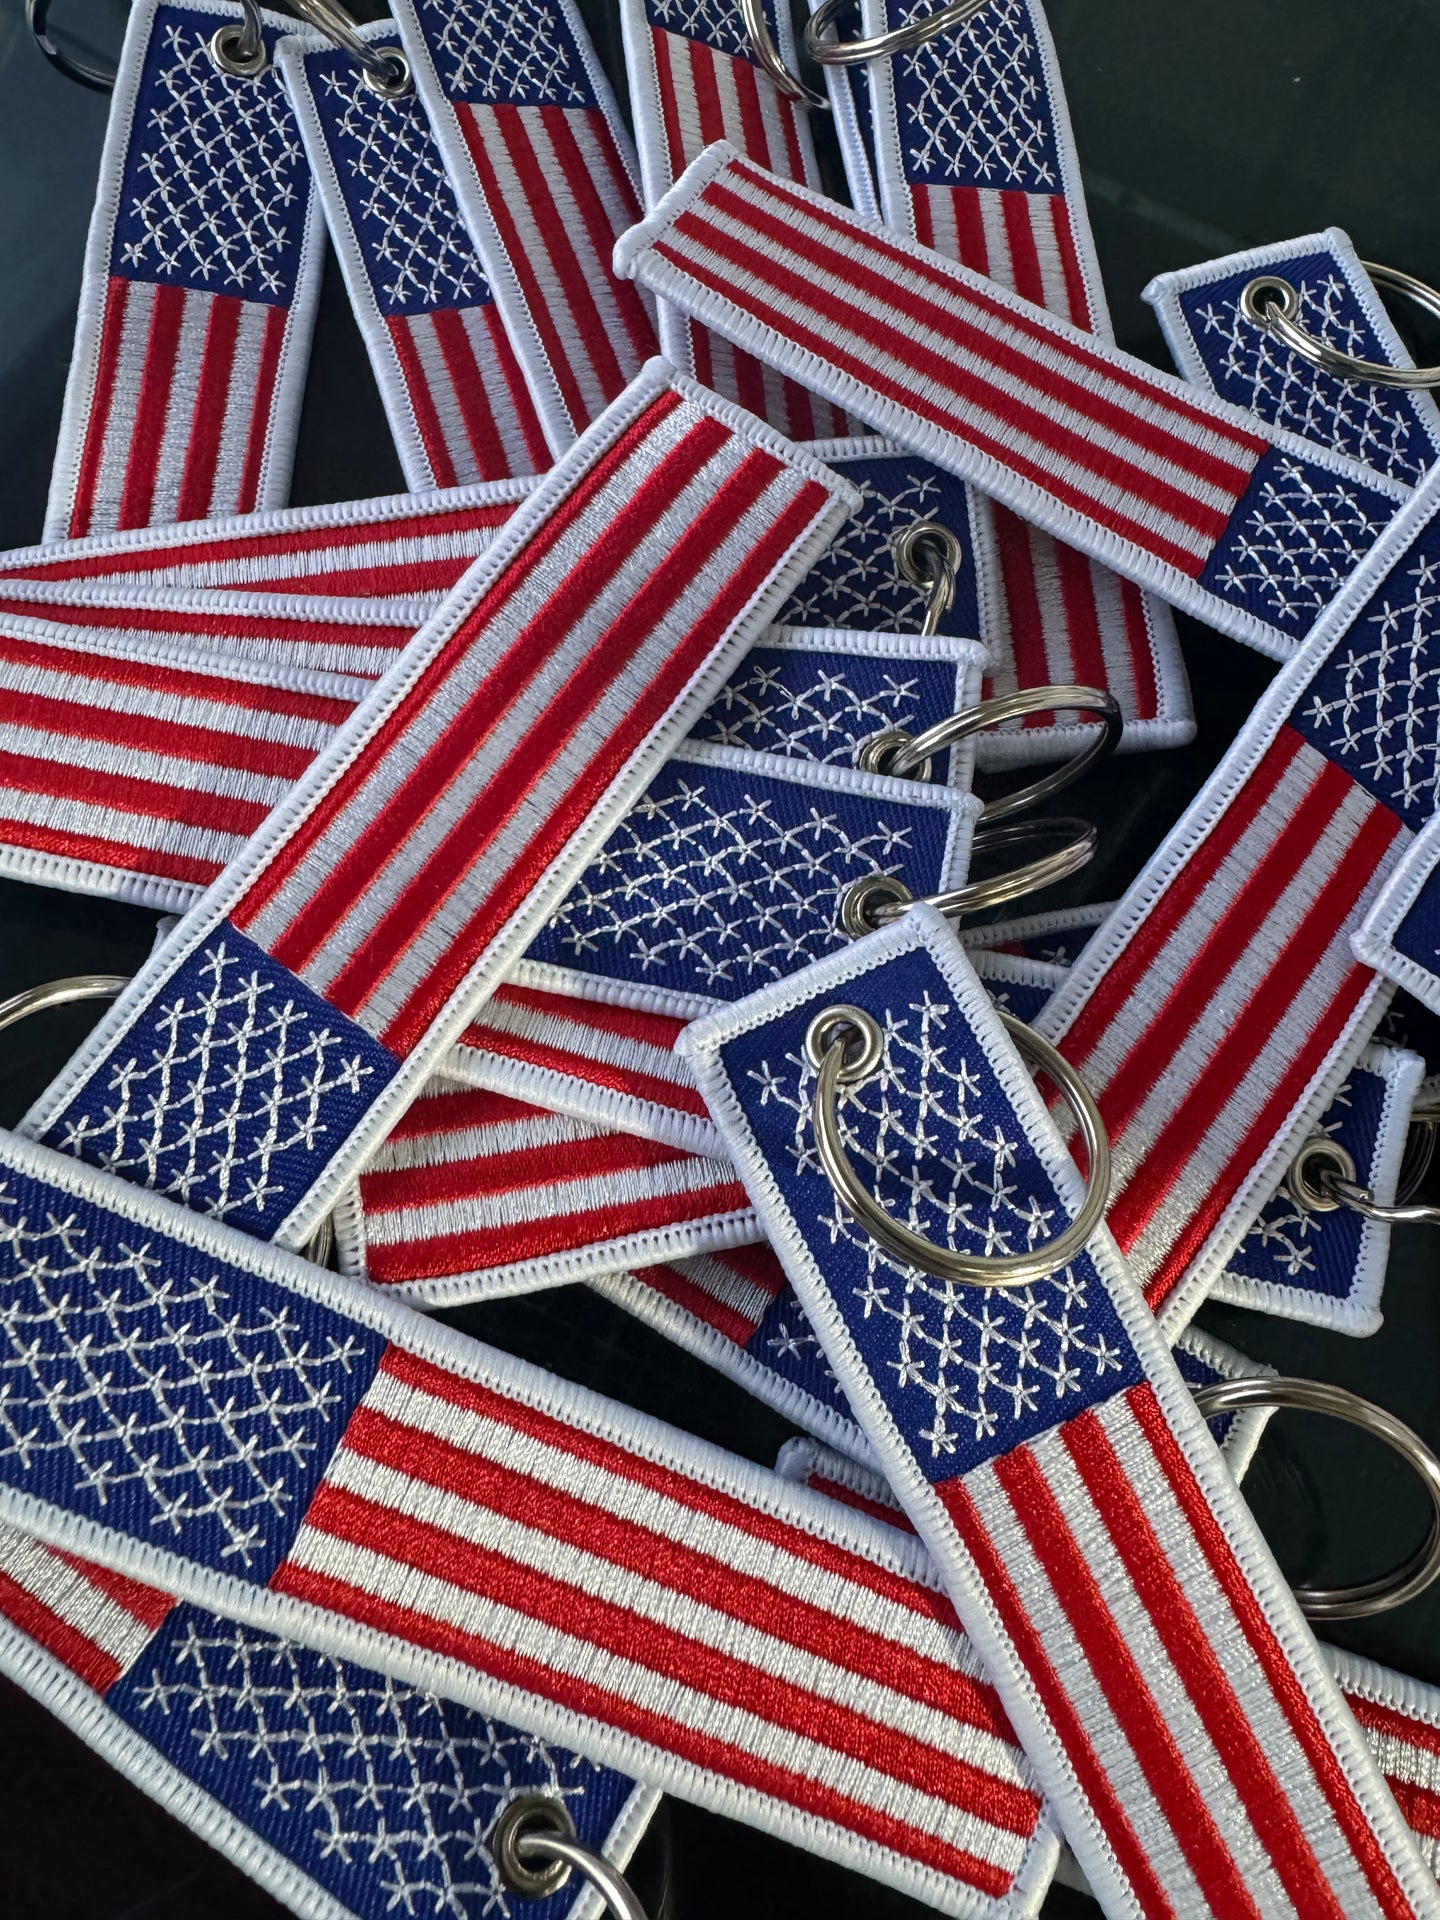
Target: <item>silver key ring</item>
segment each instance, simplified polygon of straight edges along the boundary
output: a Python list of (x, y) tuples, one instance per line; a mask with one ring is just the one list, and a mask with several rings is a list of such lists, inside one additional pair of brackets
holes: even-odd
[(742, 19), (756, 60), (784, 97), (799, 101), (810, 108), (828, 110), (830, 102), (823, 95), (816, 93), (786, 67), (770, 33), (765, 17), (763, 0), (739, 0)]
[(841, 14), (857, 4), (857, 0), (824, 0), (806, 23), (804, 41), (807, 54), (821, 66), (845, 67), (880, 59), (915, 48), (968, 22), (988, 4), (988, 0), (956, 0), (901, 27), (867, 39), (848, 41), (824, 38), (835, 26)]
[(490, 1847), (500, 1879), (507, 1890), (524, 1899), (543, 1899), (557, 1892), (574, 1868), (600, 1893), (617, 1920), (647, 1920), (646, 1911), (621, 1873), (607, 1859), (580, 1844), (574, 1823), (563, 1801), (549, 1794), (535, 1793), (519, 1795), (502, 1809), (490, 1835)]
[[(0, 1032), (35, 1014), (69, 1004), (93, 1000), (114, 1000), (130, 983), (130, 977), (105, 974), (83, 974), (58, 979), (24, 990), (0, 1002)], [(332, 1215), (326, 1215), (303, 1251), (304, 1257), (319, 1266), (327, 1266), (334, 1246), (334, 1223)]]
[[(1239, 296), (1240, 313), (1313, 367), (1342, 379), (1409, 390), (1427, 390), (1440, 387), (1440, 367), (1398, 368), (1349, 355), (1325, 344), (1299, 324), (1299, 299), (1293, 286), (1277, 274), (1262, 274), (1249, 281)], [(1436, 317), (1440, 317), (1440, 292), (1412, 276), (1374, 262), (1360, 262), (1375, 283), (1401, 293)]]
[(50, 0), (26, 0), (25, 9), (26, 24), (41, 54), (63, 76), (86, 89), (106, 94), (113, 92), (116, 75), (114, 67), (108, 70), (93, 67), (65, 53), (51, 38), (48, 31)]
[(1312, 1620), (1358, 1619), (1397, 1607), (1425, 1590), (1440, 1574), (1440, 1458), (1406, 1425), (1382, 1407), (1329, 1383), (1281, 1375), (1225, 1381), (1195, 1389), (1194, 1399), (1204, 1418), (1252, 1409), (1292, 1408), (1327, 1414), (1365, 1430), (1388, 1445), (1414, 1469), (1430, 1497), (1433, 1510), (1428, 1536), (1418, 1551), (1395, 1569), (1377, 1579), (1340, 1588), (1297, 1587), (1293, 1591), (1302, 1612)]
[[(972, 839), (972, 859), (1045, 838), (1061, 838), (1062, 844), (1052, 852), (996, 876), (923, 898), (923, 902), (953, 920), (1007, 903), (1058, 882), (1083, 868), (1093, 857), (1099, 837), (1095, 825), (1080, 818), (1060, 816), (979, 829)], [(905, 884), (894, 876), (875, 872), (850, 883), (840, 895), (838, 918), (841, 929), (853, 939), (894, 921), (917, 902)]]
[(1123, 733), (1123, 716), (1116, 700), (1108, 692), (1091, 687), (1059, 684), (1021, 690), (982, 701), (939, 722), (914, 737), (898, 727), (873, 736), (858, 748), (855, 762), (862, 770), (928, 780), (932, 756), (950, 745), (1010, 720), (1043, 711), (1058, 710), (1094, 713), (1103, 721), (1079, 752), (1042, 777), (1001, 798), (986, 804), (980, 818), (989, 824), (1018, 814), (1074, 784), (1088, 769), (1114, 751)]
[(378, 52), (358, 35), (355, 22), (337, 0), (290, 0), (297, 14), (344, 52), (360, 67), (364, 84), (373, 92), (384, 99), (398, 99), (410, 93), (413, 85), (409, 63), (403, 52), (393, 48)]
[[(1388, 1224), (1440, 1225), (1440, 1207), (1404, 1201), (1389, 1205), (1377, 1202), (1372, 1191), (1358, 1182), (1358, 1170), (1351, 1154), (1338, 1142), (1321, 1134), (1306, 1141), (1297, 1153), (1285, 1177), (1285, 1189), (1303, 1213), (1333, 1212), (1342, 1206), (1370, 1220)], [(1419, 1184), (1416, 1176), (1410, 1189)]]
[(1093, 1097), (1070, 1065), (1030, 1027), (1002, 1011), (999, 1016), (1021, 1054), (1053, 1079), (1075, 1116), (1087, 1154), (1088, 1173), (1084, 1198), (1071, 1226), (1023, 1254), (988, 1256), (965, 1254), (938, 1245), (892, 1218), (860, 1179), (843, 1144), (838, 1114), (838, 1089), (857, 1084), (872, 1074), (883, 1058), (883, 1035), (872, 1015), (854, 1006), (838, 1005), (817, 1014), (807, 1029), (803, 1049), (817, 1076), (810, 1110), (818, 1156), (836, 1195), (880, 1248), (900, 1263), (943, 1280), (987, 1288), (1011, 1288), (1034, 1284), (1070, 1264), (1083, 1250), (1103, 1220), (1110, 1192), (1111, 1166), (1107, 1133)]
[(906, 526), (892, 541), (896, 569), (903, 579), (927, 594), (927, 610), (919, 632), (923, 638), (937, 635), (941, 620), (953, 605), (958, 574), (963, 561), (963, 549), (957, 536), (948, 528), (935, 521), (917, 521)]
[(208, 43), (209, 58), (218, 70), (233, 77), (254, 78), (266, 71), (270, 63), (269, 52), (264, 42), (260, 10), (256, 0), (240, 0), (243, 18), (241, 22), (222, 25), (215, 32)]

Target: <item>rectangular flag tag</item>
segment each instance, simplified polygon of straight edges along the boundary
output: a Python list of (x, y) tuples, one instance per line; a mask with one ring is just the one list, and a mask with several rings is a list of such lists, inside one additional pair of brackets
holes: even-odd
[[(616, 250), (624, 271), (775, 367), (816, 388), (861, 421), (986, 492), (1024, 518), (1233, 637), (1304, 636), (1313, 620), (1294, 620), (1278, 583), (1340, 546), (1329, 519), (1340, 501), (1360, 508), (1378, 535), (1409, 492), (1403, 485), (1158, 372), (963, 267), (903, 240), (800, 187), (778, 180), (717, 142)], [(1292, 497), (1274, 501), (1267, 487), (1293, 470), (1305, 477), (1311, 504), (1297, 518)], [(1268, 542), (1274, 560), (1262, 577), (1235, 570), (1236, 554)]]
[[(276, 60), (294, 103), (328, 228), (382, 399), (406, 482), (417, 492), (542, 471), (551, 463), (543, 427), (442, 164), (427, 115), (412, 89), (396, 97), (382, 95), (350, 54), (321, 36), (300, 34), (282, 41)], [(356, 35), (374, 53), (398, 52), (398, 34), (389, 20), (360, 27)]]
[(294, 23), (279, 15), (263, 14), (266, 65), (254, 76), (224, 72), (211, 56), (212, 36), (242, 21), (242, 9), (218, 0), (140, 0), (130, 17), (115, 86), (87, 247), (75, 343), (46, 518), (47, 540), (285, 505), (323, 258), (323, 227), (293, 107), (271, 62), (276, 42)]
[[(398, 1911), (516, 1919), (488, 1842), (497, 1816), (516, 1794), (540, 1793), (564, 1802), (582, 1843), (624, 1869), (660, 1797), (625, 1776), (418, 1686), (195, 1606), (5, 1527), (0, 1529), (0, 1671), (55, 1715), (123, 1776), (305, 1920), (384, 1920)], [(559, 1892), (524, 1909), (542, 1920), (599, 1920), (599, 1898), (577, 1874)]]
[[(1103, 1225), (1084, 1231), (1093, 1204), (1020, 1057), (947, 925), (921, 906), (890, 928), (691, 1027), (683, 1043), (752, 1198), (887, 1480), (927, 1548), (1060, 1815), (1066, 1837), (1104, 1909), (1111, 1914), (1260, 1915), (1283, 1901), (1307, 1916), (1440, 1914), (1440, 1896), (1156, 1327)], [(1037, 1279), (992, 1289), (938, 1269), (946, 1257), (1026, 1256), (1068, 1237), (1064, 1263)], [(925, 1248), (923, 1269), (890, 1247), (898, 1226)], [(844, 1178), (875, 1211), (886, 1245), (863, 1223)]]
[(656, 363), (559, 464), (135, 982), (26, 1120), (31, 1134), (265, 1236), (303, 1244), (466, 1023), (570, 889), (851, 504), (844, 484), (756, 421)]
[(398, 0), (393, 12), (405, 54), (463, 218), (553, 452), (559, 456), (622, 390), (656, 349), (652, 302), (616, 273), (612, 258), (615, 242), (641, 211), (629, 145), (611, 89), (573, 0)]
[[(100, 1171), (10, 1135), (0, 1135), (0, 1281), (8, 1324), (25, 1332), (0, 1352), (0, 1517), (28, 1533), (253, 1632), (273, 1635), (503, 1721), (634, 1779), (752, 1824), (966, 1920), (1019, 1920), (1033, 1913), (1057, 1857), (1053, 1822), (991, 1686), (915, 1542), (729, 1454), (474, 1341), (404, 1305)], [(179, 1714), (163, 1747), (185, 1746)]]
[(528, 477), (427, 494), (385, 496), (368, 500), (239, 515), (55, 542), (0, 553), (0, 580), (130, 583), (140, 588), (232, 588), (264, 593), (314, 594), (360, 598), (441, 597), (469, 566), (536, 483)]

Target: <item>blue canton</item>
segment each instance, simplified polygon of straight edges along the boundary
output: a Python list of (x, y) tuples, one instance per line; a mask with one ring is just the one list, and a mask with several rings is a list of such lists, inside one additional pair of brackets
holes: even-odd
[(1440, 523), (1433, 518), (1405, 547), (1397, 563), (1350, 626), (1295, 707), (1290, 721), (1320, 753), (1332, 760), (1412, 828), (1420, 829), (1440, 805), (1440, 652), (1431, 629), (1440, 608)]
[[(1274, 425), (1336, 450), (1409, 485), (1419, 483), (1437, 451), (1424, 432), (1409, 397), (1391, 388), (1338, 378), (1315, 369), (1241, 314), (1238, 298), (1257, 270), (1245, 271), (1179, 292), (1179, 302), (1192, 338), (1218, 394)], [(1351, 356), (1384, 363), (1389, 355), (1334, 257), (1324, 252), (1276, 261), (1273, 271), (1294, 287), (1299, 303), (1298, 322), (1324, 343)]]
[(1397, 951), (1440, 981), (1440, 872), (1433, 867), (1391, 936), (1391, 943)]
[(447, 98), (458, 103), (594, 108), (598, 104), (571, 28), (559, 7), (542, 0), (417, 0), (416, 15)]
[(267, 1240), (316, 1182), (398, 1068), (396, 1058), (230, 925), (224, 922), (168, 976), (118, 1038), (44, 1137), (45, 1144)]
[(795, 1291), (787, 1284), (779, 1291), (746, 1345), (746, 1351), (764, 1365), (765, 1369), (853, 1423), (854, 1415)]
[(906, 454), (836, 462), (836, 470), (862, 494), (860, 507), (792, 595), (779, 618), (785, 623), (875, 632), (919, 632), (926, 613), (926, 595), (897, 572), (892, 541), (915, 521), (937, 521), (955, 535), (963, 549), (954, 602), (940, 622), (940, 632), (970, 637), (979, 633), (978, 587), (966, 489), (962, 483), (919, 457)]
[[(221, 19), (167, 4), (156, 13), (144, 62), (122, 181), (110, 268), (118, 276), (285, 306), (293, 299), (309, 202), (310, 176), (295, 115), (278, 73), (271, 67), (254, 79), (223, 74), (209, 57), (208, 43)], [(264, 37), (271, 50), (279, 34), (266, 27)]]
[[(757, 65), (738, 0), (646, 0), (646, 18), (652, 26), (700, 42), (716, 52)], [(762, 0), (763, 10), (772, 38), (777, 37), (777, 17), (773, 0)]]
[(1199, 579), (1204, 587), (1297, 641), (1303, 638), (1397, 513), (1399, 504), (1390, 496), (1273, 447), (1264, 453)]
[(582, 1843), (601, 1852), (635, 1784), (629, 1780), (469, 1709), (346, 1661), (333, 1659), (187, 1604), (172, 1611), (136, 1666), (108, 1693), (108, 1706), (195, 1782), (362, 1920), (386, 1920), (392, 1915), (558, 1920), (575, 1904), (577, 1882), (540, 1901), (519, 1902), (505, 1891), (485, 1840), (500, 1809), (518, 1794), (534, 1790), (565, 1799)]
[(24, 1174), (0, 1173), (0, 1480), (62, 1508), (208, 1566), (265, 1582), (283, 1557), (346, 1423), (373, 1377), (386, 1342), (341, 1316), (196, 1249)]
[[(956, 708), (958, 675), (955, 663), (932, 659), (868, 658), (844, 652), (755, 646), (693, 730), (692, 737), (708, 743), (778, 753), (790, 758), (853, 766), (858, 745), (880, 732), (898, 727), (914, 734), (949, 716)], [(938, 782), (947, 775), (949, 754), (936, 755), (930, 778)]]
[(740, 770), (674, 760), (664, 768), (530, 948), (529, 958), (612, 979), (631, 980), (730, 1001), (847, 943), (838, 925), (838, 902), (848, 883), (870, 873), (897, 874), (916, 896), (934, 893), (944, 882), (951, 814), (943, 808), (838, 791)]
[[(1025, 0), (993, 0), (959, 31), (942, 34), (895, 58), (893, 66), (904, 175), (912, 184), (1063, 192), (1053, 115), (1039, 50)], [(929, 0), (891, 1), (886, 16), (892, 29), (933, 11)]]
[[(1172, 1348), (1173, 1358), (1184, 1381), (1193, 1390), (1219, 1383), (1230, 1377), (1182, 1343)], [(1237, 1416), (1227, 1413), (1206, 1422), (1218, 1446), (1224, 1447)]]
[[(414, 93), (392, 101), (376, 95), (348, 55), (339, 50), (307, 56), (306, 64), (316, 105), (369, 280), (382, 314), (413, 315), (490, 303), (491, 290), (462, 221), (459, 206), (443, 166), (426, 113)], [(399, 45), (389, 38), (369, 43), (379, 52)]]
[(892, 1262), (838, 1202), (816, 1157), (810, 1117), (814, 1073), (803, 1057), (803, 1039), (812, 1015), (840, 999), (871, 1010), (885, 1030), (885, 1058), (875, 1074), (843, 1095), (839, 1113), (850, 1157), (890, 1213), (940, 1244), (989, 1255), (1019, 1251), (1058, 1232), (1064, 1218), (1052, 1184), (1029, 1147), (998, 1080), (928, 955), (912, 951), (727, 1043), (724, 1066), (767, 1164), (878, 1389), (921, 1470), (936, 1484), (963, 1474), (1142, 1380), (1138, 1358), (1088, 1255), (1035, 1286), (1000, 1293), (944, 1282)]

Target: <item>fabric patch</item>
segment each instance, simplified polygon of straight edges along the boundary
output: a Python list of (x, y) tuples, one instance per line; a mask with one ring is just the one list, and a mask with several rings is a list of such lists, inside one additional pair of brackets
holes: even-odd
[(961, 946), (973, 957), (981, 951), (1007, 953), (1066, 968), (1072, 967), (1093, 931), (1105, 921), (1116, 903), (1107, 902), (1075, 908), (1066, 908), (963, 928), (959, 936)]
[[(1418, 833), (1352, 939), (1356, 957), (1405, 990), (1429, 1015), (1440, 1013), (1440, 881), (1437, 877), (1437, 861), (1440, 857), (1440, 822), (1434, 818)], [(1371, 769), (1400, 776), (1405, 800), (1414, 799), (1417, 814), (1434, 785), (1438, 747), (1412, 727), (1403, 754), (1387, 750), (1394, 723), (1384, 726), (1387, 688), (1383, 687), (1369, 717), (1361, 707), (1353, 731), (1359, 735), (1365, 718), (1378, 716), (1377, 747)], [(1423, 653), (1413, 646), (1408, 659), (1396, 665), (1408, 665), (1417, 677), (1417, 697), (1432, 677)], [(1422, 620), (1413, 622), (1417, 642)], [(1342, 708), (1346, 723), (1352, 716)]]
[[(46, 518), (48, 540), (284, 505), (321, 269), (323, 239), (298, 126), (279, 76), (270, 66), (254, 78), (224, 74), (210, 58), (207, 44), (218, 27), (241, 19), (240, 9), (208, 0), (146, 0), (131, 16), (117, 77), (86, 258), (75, 346)], [(266, 14), (263, 36), (271, 54), (287, 22)]]
[(1440, 1879), (1440, 1690), (1349, 1652), (1329, 1645), (1322, 1649), (1350, 1710), (1354, 1714), (1430, 1871)]
[[(546, 438), (478, 257), (467, 235), (424, 109), (412, 92), (393, 100), (377, 94), (352, 56), (323, 38), (301, 34), (283, 42), (278, 61), (291, 93), (357, 323), (364, 337), (406, 480), (413, 490), (448, 487), (543, 470), (550, 463)], [(399, 46), (389, 21), (359, 28), (359, 37), (376, 53)]]

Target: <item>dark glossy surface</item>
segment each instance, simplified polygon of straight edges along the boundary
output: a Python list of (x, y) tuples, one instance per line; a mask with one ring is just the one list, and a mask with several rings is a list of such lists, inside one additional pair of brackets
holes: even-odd
[[(1326, 0), (1215, 0), (1203, 9), (1170, 0), (1054, 0), (1051, 8), (1120, 344), (1165, 365), (1158, 334), (1138, 292), (1155, 271), (1336, 223), (1348, 228), (1362, 253), (1440, 281), (1440, 225), (1433, 217), (1433, 111), (1440, 88), (1440, 6), (1391, 1), (1362, 11)], [(27, 43), (19, 0), (9, 0), (0, 27), (0, 260), (0, 547), (39, 537), (106, 103), (56, 77)], [(0, 1687), (0, 1912), (9, 1920), (261, 1920), (283, 1910), (112, 1774), (13, 1688)], [(1270, 1429), (1247, 1492), (1284, 1565), (1298, 1578), (1346, 1581), (1392, 1563), (1412, 1547), (1424, 1523), (1423, 1499), (1380, 1445), (1303, 1415)], [(786, 1425), (713, 1374), (583, 1292), (566, 1290), (450, 1315), (459, 1325), (760, 1460), (772, 1460)], [(879, 1887), (678, 1803), (667, 1807), (637, 1859), (634, 1879), (655, 1913), (882, 1919), (923, 1910)], [(1396, 1233), (1383, 1331), (1362, 1342), (1232, 1310), (1206, 1309), (1203, 1323), (1279, 1369), (1337, 1381), (1386, 1404), (1440, 1447), (1440, 1242), (1413, 1228)], [(1201, 728), (1189, 750), (1115, 760), (1076, 794), (1104, 831), (1101, 858), (1052, 900), (1114, 898), (1196, 790), (1270, 676), (1267, 662), (1191, 623), (1182, 624)], [(299, 446), (294, 499), (313, 502), (388, 491), (401, 484), (375, 393), (333, 264), (326, 283)], [(63, 973), (132, 970), (152, 942), (153, 914), (0, 882), (0, 995)], [(13, 1123), (87, 1028), (91, 1011), (58, 1012), (0, 1038), (0, 1123)], [(1395, 1614), (1329, 1631), (1338, 1642), (1440, 1683), (1440, 1588)], [(115, 0), (55, 0), (55, 28), (92, 56), (117, 43), (124, 12)], [(1096, 1909), (1059, 1889), (1044, 1907), (1051, 1920)], [(614, 64), (619, 32), (590, 0), (602, 53)], [(1440, 340), (1415, 334), (1420, 358), (1440, 359)]]

